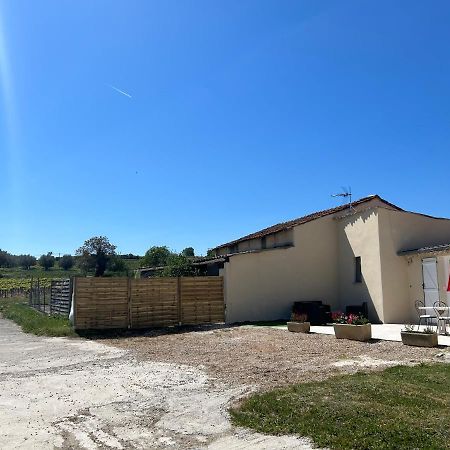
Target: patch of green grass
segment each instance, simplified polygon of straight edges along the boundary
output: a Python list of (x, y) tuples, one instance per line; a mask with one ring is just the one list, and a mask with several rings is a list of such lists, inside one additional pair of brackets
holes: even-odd
[(274, 434), (296, 434), (309, 437), (319, 446), (340, 449), (450, 449), (450, 364), (435, 364), (410, 367), (400, 366), (390, 368), (382, 372), (366, 374), (342, 375), (324, 381), (294, 385), (290, 387), (254, 395), (246, 400), (238, 407), (230, 410), (234, 424), (251, 428), (260, 432)]
[(19, 325), (24, 332), (37, 335), (52, 336), (77, 336), (71, 324), (67, 318), (56, 316), (50, 316), (30, 308), (25, 302), (25, 300), (9, 299), (0, 299), (0, 313), (5, 318), (13, 321)]

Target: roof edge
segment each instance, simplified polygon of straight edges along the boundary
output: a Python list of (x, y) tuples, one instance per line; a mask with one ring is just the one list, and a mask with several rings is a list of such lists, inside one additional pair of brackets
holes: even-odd
[(402, 250), (396, 253), (400, 256), (405, 256), (418, 254), (435, 253), (445, 252), (449, 251), (450, 253), (450, 243), (446, 244), (441, 244), (430, 246), (418, 248), (414, 249)]
[[(216, 250), (224, 247), (231, 246), (244, 241), (252, 239), (255, 239), (282, 231), (285, 231), (292, 228), (315, 220), (324, 217), (349, 209), (349, 204), (348, 204), (312, 213), (289, 221), (283, 222), (267, 227), (234, 240), (214, 247), (212, 250)], [(404, 211), (403, 209), (375, 194), (373, 195), (367, 196), (352, 202), (351, 205), (355, 206), (375, 200), (379, 200), (397, 211)]]

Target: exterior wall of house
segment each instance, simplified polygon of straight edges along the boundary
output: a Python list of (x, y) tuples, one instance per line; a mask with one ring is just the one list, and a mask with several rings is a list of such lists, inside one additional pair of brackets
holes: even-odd
[[(369, 318), (372, 322), (397, 323), (412, 322), (416, 317), (413, 301), (423, 297), (421, 266), (421, 258), (399, 256), (398, 251), (450, 242), (450, 220), (432, 218), (417, 214), (395, 210), (377, 199), (363, 204), (352, 214), (338, 213), (320, 218), (280, 233), (266, 236), (267, 249), (252, 253), (232, 255), (221, 271), (225, 281), (226, 319), (228, 323), (237, 322), (288, 318), (294, 301), (311, 300), (321, 300), (331, 306), (332, 310), (344, 310), (345, 306), (367, 302), (369, 311)], [(355, 259), (358, 255), (361, 259), (362, 283), (355, 282)], [(441, 284), (446, 287), (445, 274), (448, 270), (449, 260), (440, 261)], [(293, 242), (294, 247), (274, 249), (269, 247)], [(442, 289), (443, 299), (448, 295)]]
[[(250, 239), (240, 242), (233, 246), (222, 247), (216, 250), (216, 256), (221, 256), (226, 255), (231, 253), (244, 252), (254, 250), (259, 250), (263, 249), (262, 240), (260, 237), (255, 239)], [(288, 245), (293, 243), (293, 230), (289, 229), (275, 233), (269, 235), (265, 237), (265, 249), (273, 248), (284, 245)]]
[(293, 229), (289, 229), (289, 230), (280, 231), (280, 232), (274, 234), (275, 241), (274, 246), (280, 246), (293, 244), (294, 237), (294, 233)]
[(443, 300), (446, 301), (447, 305), (450, 306), (450, 293), (447, 289), (449, 285), (450, 281), (450, 252), (447, 252), (442, 258), (443, 261), (444, 271), (445, 276), (444, 277), (443, 289), (445, 293), (444, 297), (443, 295)]
[[(450, 220), (433, 218), (413, 213), (382, 207), (372, 209), (339, 219), (339, 301), (342, 309), (351, 303), (360, 304), (363, 300), (368, 303), (369, 317), (372, 322), (380, 321), (386, 323), (412, 323), (418, 319), (414, 306), (415, 300), (423, 298), (421, 258), (407, 258), (398, 255), (398, 251), (450, 242)], [(447, 300), (446, 290), (448, 283), (448, 271), (444, 258), (438, 258), (438, 271), (441, 289), (440, 294), (441, 299)], [(362, 283), (355, 283), (355, 266), (354, 259), (357, 255), (361, 257)]]
[(266, 248), (274, 248), (276, 245), (276, 238), (275, 234), (271, 234), (266, 236)]
[[(414, 305), (415, 301), (423, 298), (422, 260), (427, 255), (405, 256), (398, 256), (399, 251), (446, 243), (450, 243), (450, 220), (433, 218), (414, 213), (379, 209), (380, 231), (380, 244), (384, 309), (384, 323), (414, 323), (418, 320)], [(438, 259), (439, 264), (438, 269), (440, 279), (440, 285), (443, 285), (445, 272), (444, 260)], [(441, 298), (445, 298), (446, 294), (443, 290), (440, 294)]]
[[(352, 215), (345, 216), (338, 219), (339, 233), (339, 255), (337, 263), (339, 270), (339, 297), (340, 309), (345, 310), (346, 305), (360, 305), (367, 301), (369, 318), (373, 323), (383, 321), (384, 316), (383, 307), (382, 277), (381, 270), (379, 235), (378, 208), (371, 208)], [(362, 282), (355, 282), (355, 257), (361, 257)]]
[(226, 255), (230, 253), (229, 251), (229, 247), (220, 247), (222, 248), (218, 248), (215, 252), (216, 257), (217, 256), (221, 256)]
[(294, 246), (288, 248), (270, 249), (255, 253), (236, 255), (232, 256), (221, 272), (225, 279), (226, 319), (228, 323), (245, 321), (272, 320), (282, 318), (289, 318), (293, 302), (295, 301), (319, 299), (331, 305), (334, 310), (338, 305), (338, 268), (337, 264), (338, 246), (336, 222), (330, 215), (294, 228), (292, 232)]
[(442, 297), (442, 301), (446, 302), (447, 305), (450, 306), (450, 293), (447, 289), (449, 285), (450, 281), (450, 252), (448, 252), (443, 256), (441, 256), (442, 263), (443, 267), (442, 273), (444, 273), (444, 277), (442, 285), (443, 293)]
[(257, 250), (261, 249), (261, 239), (251, 239), (239, 243), (238, 245), (237, 243), (237, 251), (241, 252), (246, 251), (253, 250)]

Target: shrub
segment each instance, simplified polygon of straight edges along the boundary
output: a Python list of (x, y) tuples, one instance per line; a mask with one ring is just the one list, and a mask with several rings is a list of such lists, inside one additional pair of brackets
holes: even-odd
[(64, 270), (68, 270), (72, 268), (74, 264), (74, 259), (71, 255), (67, 254), (66, 254), (62, 256), (59, 261), (59, 266)]
[(142, 265), (149, 267), (159, 267), (166, 266), (170, 257), (173, 255), (167, 246), (153, 246), (147, 251), (142, 259)]
[(46, 255), (42, 255), (39, 259), (39, 265), (46, 271), (50, 268), (54, 266), (55, 260), (55, 258), (50, 251)]

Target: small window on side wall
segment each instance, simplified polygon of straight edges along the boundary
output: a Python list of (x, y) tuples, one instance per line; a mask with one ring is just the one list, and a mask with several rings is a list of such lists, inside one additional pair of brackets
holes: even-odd
[(355, 258), (355, 283), (361, 283), (362, 281), (361, 259), (361, 257), (360, 256), (356, 257)]

